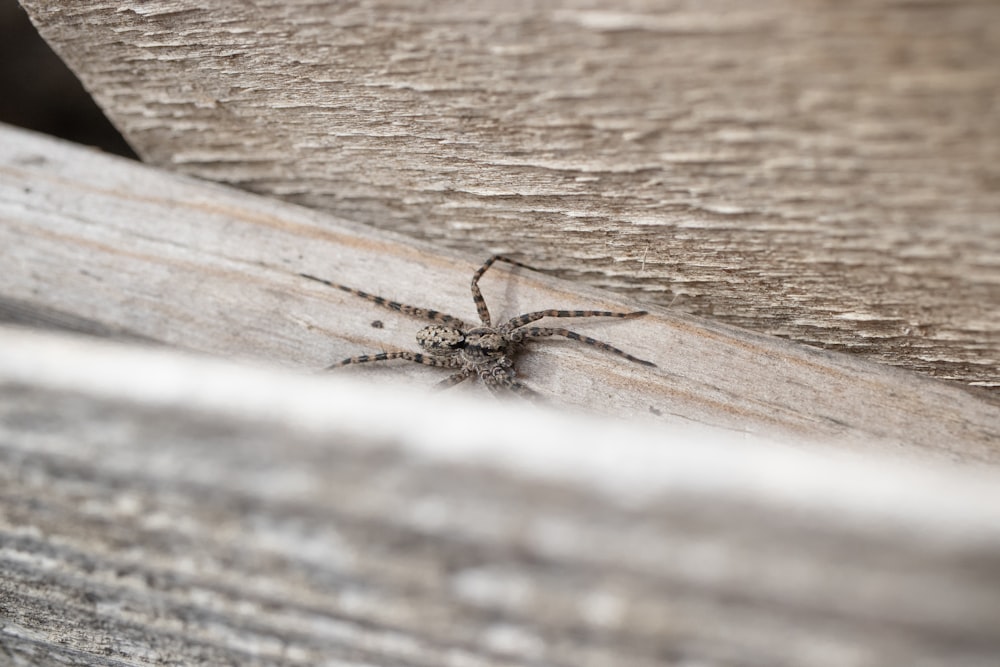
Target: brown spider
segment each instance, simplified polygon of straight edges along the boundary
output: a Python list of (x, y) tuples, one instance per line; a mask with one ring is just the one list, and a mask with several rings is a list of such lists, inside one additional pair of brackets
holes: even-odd
[(424, 353), (397, 351), (351, 357), (329, 366), (328, 370), (347, 365), (396, 359), (404, 359), (425, 365), (459, 369), (455, 373), (438, 383), (438, 388), (448, 388), (476, 374), (494, 394), (507, 390), (523, 395), (535, 393), (516, 379), (513, 358), (518, 348), (528, 340), (552, 336), (560, 336), (587, 344), (645, 366), (656, 366), (651, 362), (642, 360), (606, 343), (563, 328), (525, 326), (545, 317), (602, 317), (633, 318), (645, 315), (647, 311), (619, 312), (584, 310), (541, 310), (520, 315), (499, 326), (493, 327), (489, 311), (478, 285), (479, 279), (497, 260), (526, 269), (531, 267), (500, 255), (495, 255), (487, 260), (474, 274), (471, 283), (472, 294), (482, 326), (471, 327), (458, 318), (433, 310), (406, 305), (306, 274), (299, 274), (303, 277), (360, 297), (392, 310), (441, 323), (428, 326), (417, 332), (416, 339)]

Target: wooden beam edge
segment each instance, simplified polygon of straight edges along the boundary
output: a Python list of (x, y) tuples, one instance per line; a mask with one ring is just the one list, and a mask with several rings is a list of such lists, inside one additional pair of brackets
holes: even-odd
[[(414, 346), (412, 336), (421, 324), (300, 277), (305, 272), (401, 301), (448, 311), (469, 321), (475, 318), (468, 287), (471, 274), (484, 258), (463, 258), (414, 241), (293, 206), (188, 179), (13, 129), (3, 128), (0, 157), (0, 260), (9, 268), (3, 298), (99, 323), (109, 330), (212, 354), (260, 359), (288, 366), (317, 369), (350, 354)], [(659, 364), (652, 370), (573, 344), (540, 344), (518, 362), (524, 380), (557, 402), (623, 417), (710, 424), (749, 434), (778, 434), (808, 440), (836, 440), (844, 447), (964, 461), (994, 462), (1000, 458), (1000, 409), (984, 397), (905, 372), (653, 307), (649, 316), (627, 322), (582, 324), (580, 330)], [(549, 307), (635, 310), (644, 304), (527, 271), (501, 269), (483, 280), (483, 289), (496, 312), (508, 315)], [(429, 386), (436, 380), (429, 369), (403, 366), (346, 369), (379, 383), (414, 382)]]

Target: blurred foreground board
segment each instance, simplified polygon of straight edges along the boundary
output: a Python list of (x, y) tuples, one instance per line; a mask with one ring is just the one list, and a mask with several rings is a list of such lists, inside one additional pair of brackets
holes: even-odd
[(815, 667), (989, 667), (1000, 657), (1000, 480), (997, 470), (925, 466), (790, 448), (717, 428), (627, 424), (463, 396), (374, 387), (357, 379), (309, 377), (105, 342), (0, 328), (0, 659), (14, 665), (300, 665), (511, 666), (797, 665)]
[[(409, 239), (233, 189), (207, 184), (21, 131), (0, 127), (0, 266), (4, 267), (0, 304), (1, 319), (126, 339), (155, 342), (215, 355), (248, 358), (313, 372), (350, 355), (394, 348), (415, 349), (414, 332), (426, 324), (300, 277), (307, 272), (403, 302), (429, 307), (475, 322), (468, 281), (485, 257), (458, 257)], [(606, 340), (659, 366), (649, 369), (570, 341), (542, 341), (528, 349), (517, 362), (522, 379), (556, 404), (670, 424), (699, 423), (745, 433), (808, 441), (835, 439), (839, 447), (925, 458), (994, 463), (1000, 460), (1000, 408), (988, 396), (900, 370), (652, 307), (649, 316), (627, 321), (573, 323), (575, 330)], [(482, 279), (483, 292), (497, 318), (548, 308), (638, 310), (645, 305), (526, 270), (498, 268)], [(444, 375), (437, 370), (403, 362), (340, 369), (340, 375), (369, 378), (380, 385), (411, 383), (427, 390)], [(469, 381), (453, 391), (475, 393), (483, 390)]]
[(997, 391), (1000, 374), (1000, 134), (996, 92), (1000, 87), (1000, 3), (988, 1), (796, 0), (661, 2), (654, 0), (561, 0), (543, 3), (499, 0), (471, 3), (299, 0), (293, 3), (216, 0), (20, 0), (32, 19), (147, 163), (283, 199), (479, 256), (501, 251), (523, 254), (560, 275), (714, 319)]

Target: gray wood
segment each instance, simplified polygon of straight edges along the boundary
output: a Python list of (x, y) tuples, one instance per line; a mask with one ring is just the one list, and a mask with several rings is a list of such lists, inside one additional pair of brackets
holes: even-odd
[[(0, 329), (0, 660), (10, 664), (166, 665), (619, 666), (665, 665), (856, 667), (993, 667), (1000, 651), (1000, 479), (996, 470), (919, 466), (741, 442), (738, 433), (713, 442), (710, 429), (695, 433), (534, 409), (529, 405), (373, 387), (357, 378), (313, 378), (87, 339), (71, 339)], [(473, 429), (444, 429), (428, 437), (425, 426), (463, 421)]]
[[(45, 318), (100, 323), (106, 332), (218, 355), (255, 359), (312, 372), (350, 355), (387, 349), (415, 349), (414, 333), (425, 324), (300, 277), (303, 271), (404, 302), (434, 308), (475, 322), (476, 316), (469, 290), (470, 276), (485, 258), (452, 256), (418, 242), (291, 205), (188, 179), (11, 128), (0, 128), (0, 266), (4, 267), (0, 292), (4, 303), (33, 304)], [(655, 307), (648, 316), (635, 320), (573, 323), (576, 330), (605, 340), (659, 365), (649, 369), (571, 341), (543, 341), (532, 346), (517, 362), (521, 378), (555, 404), (668, 424), (705, 424), (744, 433), (808, 440), (834, 439), (840, 447), (892, 452), (914, 457), (986, 462), (1000, 462), (1000, 409), (988, 396), (842, 354), (815, 349)], [(548, 308), (637, 310), (637, 302), (526, 270), (497, 269), (482, 279), (483, 290), (497, 318)], [(445, 373), (406, 362), (340, 369), (341, 374), (365, 377), (382, 385), (407, 383), (429, 388)], [(454, 391), (482, 393), (482, 387), (469, 382)]]
[(562, 275), (718, 320), (996, 390), (1000, 369), (1000, 123), (995, 92), (1000, 88), (1000, 3), (977, 0), (899, 3), (894, 0), (663, 3), (649, 0), (453, 3), (431, 2), (230, 2), (225, 0), (81, 1), (69, 3), (21, 0), (45, 38), (73, 68), (137, 151), (150, 163), (283, 198), (480, 256), (499, 250), (523, 254)]

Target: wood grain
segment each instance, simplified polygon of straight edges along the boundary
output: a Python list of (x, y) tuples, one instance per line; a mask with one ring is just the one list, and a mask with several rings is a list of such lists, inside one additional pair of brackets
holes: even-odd
[(354, 2), (305, 1), (236, 3), (220, 0), (135, 2), (21, 0), (43, 35), (72, 67), (146, 162), (285, 199), (480, 256), (496, 251), (526, 254), (558, 274), (737, 325), (992, 389), (1000, 377), (1000, 116), (1000, 4), (991, 1), (793, 0), (680, 2), (573, 0), (546, 3)]
[[(0, 660), (19, 665), (362, 665), (486, 667), (544, 665), (651, 667), (657, 665), (851, 667), (989, 667), (1000, 653), (1000, 481), (996, 470), (922, 466), (741, 443), (738, 432), (714, 443), (701, 432), (607, 421), (470, 397), (374, 387), (355, 378), (317, 378), (181, 355), (176, 351), (0, 329)], [(517, 424), (519, 428), (429, 430), (426, 425), (450, 423), (458, 416), (474, 424)], [(401, 411), (387, 420), (385, 406)]]
[[(304, 370), (316, 370), (353, 354), (415, 348), (414, 333), (425, 324), (300, 277), (300, 272), (316, 275), (404, 302), (434, 308), (474, 322), (476, 316), (469, 288), (470, 277), (484, 258), (450, 255), (413, 240), (330, 217), (311, 210), (188, 179), (11, 128), (0, 128), (0, 266), (4, 266), (0, 303), (19, 320), (46, 321), (67, 328), (155, 342), (216, 355), (255, 359)], [(835, 440), (839, 447), (971, 462), (1000, 462), (1000, 408), (982, 392), (964, 390), (910, 373), (655, 307), (646, 317), (626, 321), (582, 322), (574, 329), (603, 339), (659, 365), (650, 369), (569, 341), (541, 341), (519, 358), (520, 377), (557, 405), (668, 424), (697, 423), (798, 441)], [(483, 292), (498, 317), (555, 307), (636, 311), (637, 302), (526, 270), (497, 268), (482, 280)], [(428, 388), (443, 376), (434, 369), (405, 364), (360, 366), (339, 371), (383, 384), (412, 383)], [(483, 389), (468, 382), (455, 390), (474, 393)]]

